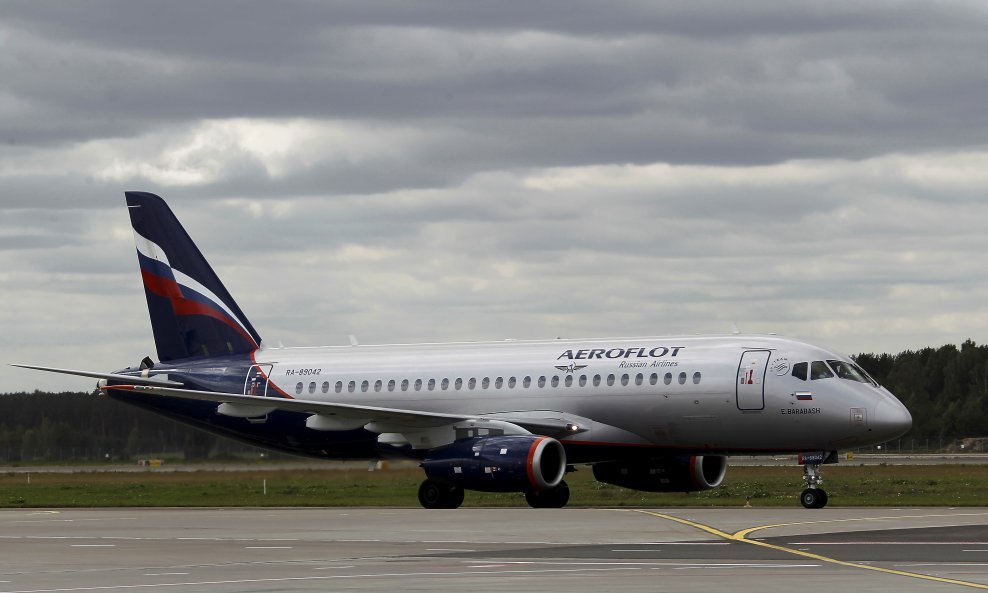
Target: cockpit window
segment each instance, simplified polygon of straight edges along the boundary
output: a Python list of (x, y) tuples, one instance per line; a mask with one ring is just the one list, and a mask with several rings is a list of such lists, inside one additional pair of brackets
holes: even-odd
[(792, 371), (792, 376), (804, 381), (807, 379), (808, 363), (806, 362), (801, 362), (793, 364)]
[(875, 382), (860, 367), (853, 363), (836, 360), (827, 361), (838, 377), (854, 381), (875, 385)]
[(830, 378), (834, 377), (834, 373), (830, 369), (824, 361), (812, 361), (810, 368), (810, 380), (816, 380)]

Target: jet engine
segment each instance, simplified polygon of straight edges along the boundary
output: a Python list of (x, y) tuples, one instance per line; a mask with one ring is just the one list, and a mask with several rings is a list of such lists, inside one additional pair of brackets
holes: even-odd
[(615, 461), (593, 464), (593, 474), (598, 481), (630, 489), (653, 492), (688, 492), (705, 490), (717, 487), (722, 483), (727, 470), (727, 461), (725, 456), (673, 456), (640, 461)]
[(428, 478), (465, 489), (492, 492), (539, 492), (557, 487), (562, 482), (566, 467), (566, 454), (560, 442), (552, 438), (534, 435), (504, 435), (469, 438), (430, 451), (428, 456), (421, 464)]

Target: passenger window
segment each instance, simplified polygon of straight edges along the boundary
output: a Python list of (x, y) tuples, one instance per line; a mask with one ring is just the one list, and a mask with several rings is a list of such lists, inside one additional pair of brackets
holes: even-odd
[(695, 372), (692, 379), (694, 384), (699, 384), (701, 380), (701, 373), (699, 372)]
[(641, 386), (643, 383), (644, 378), (642, 374), (640, 373), (636, 375), (636, 377), (635, 381), (637, 386)]
[(367, 392), (369, 388), (369, 381), (367, 380), (363, 380), (361, 386), (361, 391), (363, 392)]
[(468, 388), (471, 390), (475, 389), (476, 385), (476, 378), (470, 378), (468, 382)]
[(559, 383), (559, 377), (557, 376), (553, 376), (551, 380), (551, 386), (555, 388), (556, 387), (558, 387)]
[(523, 387), (528, 388), (530, 387), (531, 383), (531, 378), (530, 376), (526, 376), (523, 380)]
[(792, 370), (792, 376), (804, 381), (807, 380), (807, 372), (809, 364), (805, 362), (794, 363)]
[(587, 376), (585, 375), (581, 375), (579, 381), (579, 385), (580, 387), (584, 387), (586, 385), (587, 381)]
[(482, 388), (485, 389), (489, 388), (490, 384), (490, 380), (488, 377), (484, 377), (482, 381)]
[(601, 377), (599, 374), (595, 374), (593, 380), (593, 384), (595, 387), (600, 385), (601, 381)]
[(546, 384), (546, 377), (544, 376), (540, 376), (538, 382), (538, 387), (540, 388), (544, 388)]
[(382, 389), (383, 384), (382, 380), (378, 380), (375, 382), (375, 386), (374, 388), (375, 392), (380, 392)]
[(685, 372), (681, 372), (678, 377), (678, 383), (682, 385), (686, 383), (687, 376)]
[(501, 377), (497, 377), (495, 381), (495, 386), (497, 389), (501, 389), (503, 385), (503, 378)]
[(656, 385), (658, 381), (658, 374), (653, 372), (650, 376), (650, 385)]
[(388, 381), (388, 391), (392, 393), (395, 389), (396, 383), (394, 379)]
[(348, 382), (348, 392), (351, 393), (355, 392), (356, 388), (356, 382), (352, 380)]
[(629, 383), (629, 379), (630, 379), (628, 374), (623, 374), (621, 380), (622, 387), (623, 386), (627, 386)]
[(330, 385), (328, 381), (323, 383), (321, 387), (321, 390), (324, 394), (329, 392), (329, 387)]
[(310, 382), (308, 389), (309, 394), (314, 394), (316, 390), (316, 383), (314, 382)]
[(449, 379), (447, 378), (442, 379), (441, 388), (443, 390), (447, 390), (449, 386)]
[(516, 378), (514, 377), (510, 377), (508, 381), (508, 387), (513, 389), (516, 385)]
[(810, 369), (810, 379), (813, 380), (832, 378), (834, 375), (824, 361), (812, 361)]
[(337, 393), (341, 393), (343, 389), (343, 382), (341, 381), (337, 381), (335, 387), (335, 392)]
[(566, 387), (571, 387), (573, 383), (573, 376), (571, 375), (566, 375), (565, 378), (565, 383)]
[(296, 384), (295, 391), (298, 396), (302, 393), (303, 389), (303, 384), (304, 383), (300, 382)]
[(414, 385), (415, 392), (416, 391), (420, 391), (422, 387), (423, 382), (422, 379), (416, 379)]
[(664, 384), (666, 385), (670, 385), (672, 381), (672, 374), (667, 372), (664, 376)]
[(615, 375), (613, 374), (609, 374), (607, 378), (607, 385), (609, 386), (613, 386), (615, 382)]
[(456, 391), (457, 390), (461, 390), (463, 383), (463, 382), (462, 378), (457, 378), (454, 383)]
[(401, 381), (401, 391), (407, 391), (409, 386), (409, 379), (405, 379)]

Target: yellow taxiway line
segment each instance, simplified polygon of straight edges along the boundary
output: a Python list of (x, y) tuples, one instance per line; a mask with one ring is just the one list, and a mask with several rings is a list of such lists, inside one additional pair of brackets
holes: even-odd
[(767, 525), (752, 527), (738, 531), (732, 534), (701, 523), (665, 514), (638, 509), (630, 509), (624, 512), (636, 512), (672, 521), (698, 529), (727, 540), (741, 542), (827, 563), (853, 568), (954, 585), (972, 588), (988, 590), (988, 584), (984, 584), (880, 567), (845, 561), (766, 542), (747, 538), (751, 533), (761, 530), (772, 528), (799, 525), (847, 521), (841, 520), (812, 521)]

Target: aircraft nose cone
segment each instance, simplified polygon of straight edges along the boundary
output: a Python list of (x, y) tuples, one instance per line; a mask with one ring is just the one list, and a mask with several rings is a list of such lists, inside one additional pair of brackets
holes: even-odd
[(890, 440), (899, 437), (910, 429), (912, 425), (912, 417), (908, 410), (897, 400), (891, 398), (876, 405), (875, 413), (871, 423), (872, 433), (886, 440)]

